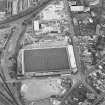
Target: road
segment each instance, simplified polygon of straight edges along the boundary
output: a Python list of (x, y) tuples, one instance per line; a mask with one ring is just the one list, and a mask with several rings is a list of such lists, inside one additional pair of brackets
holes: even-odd
[(3, 55), (1, 57), (1, 65), (3, 69), (4, 73), (5, 76), (8, 81), (11, 80), (11, 76), (10, 78), (9, 73), (8, 67), (12, 65), (11, 60), (10, 62), (9, 57), (13, 56), (15, 53), (16, 48), (17, 44), (17, 42), (21, 34), (26, 28), (26, 26), (21, 25), (21, 23), (17, 24), (16, 25), (16, 30), (13, 34), (10, 40), (9, 40), (7, 45), (3, 52)]
[[(12, 81), (12, 78), (10, 76), (10, 72), (11, 72), (9, 68), (9, 67), (13, 65), (12, 64), (11, 60), (8, 59), (13, 56), (16, 52), (18, 39), (19, 39), (21, 35), (24, 35), (25, 31), (27, 27), (27, 26), (22, 25), (22, 23), (20, 23), (16, 24), (18, 23), (14, 24), (16, 27), (16, 29), (12, 36), (8, 42), (7, 46), (6, 47), (3, 52), (3, 55), (1, 57), (1, 66), (3, 70), (5, 78), (6, 78), (6, 82), (8, 79), (8, 81)], [(17, 94), (15, 93), (16, 94), (13, 93), (14, 96), (17, 101), (18, 101), (19, 105), (22, 105), (20, 101), (17, 97)], [(13, 92), (13, 90), (11, 87), (12, 91), (10, 92)], [(16, 92), (16, 90), (14, 91)]]
[[(76, 61), (76, 63), (78, 71), (79, 71), (80, 71), (80, 67), (81, 69), (80, 65), (79, 52), (78, 54), (79, 50), (77, 46), (76, 46), (74, 42), (75, 42), (74, 35), (75, 37), (74, 26), (73, 28), (72, 17), (70, 11), (69, 5), (67, 1), (68, 0), (64, 0), (65, 7), (67, 11), (66, 11), (68, 14), (69, 20), (68, 18), (69, 24), (69, 28), (70, 36), (69, 37), (71, 38), (74, 52), (75, 57)], [(74, 84), (73, 85), (72, 88), (69, 89), (65, 94), (65, 95), (62, 100), (60, 105), (65, 105), (65, 100), (66, 100), (69, 95), (70, 97), (71, 91), (73, 91), (74, 88), (78, 86), (81, 82), (81, 79), (80, 72), (78, 72), (78, 74), (71, 77), (73, 81), (76, 81), (72, 83)]]
[(21, 12), (18, 14), (8, 18), (0, 22), (0, 26), (5, 25), (10, 23), (11, 24), (13, 22), (17, 23), (15, 22), (17, 21), (23, 21), (29, 19), (30, 19), (30, 16), (31, 18), (34, 14), (36, 16), (39, 12), (40, 14), (40, 10), (41, 11), (49, 4), (54, 0), (45, 0), (45, 1), (41, 3), (42, 4), (35, 6), (37, 7), (32, 7), (23, 12)]
[[(75, 85), (80, 83), (81, 80), (81, 84), (82, 82), (90, 91), (94, 92), (94, 93), (98, 98), (99, 96), (95, 90), (88, 84), (87, 84), (85, 80), (86, 80), (85, 72), (82, 72), (85, 70), (84, 66), (81, 61), (80, 58), (80, 54), (79, 56), (80, 52), (79, 54), (80, 50), (79, 46), (76, 45), (75, 36), (74, 38), (75, 34), (74, 27), (72, 18), (72, 14), (70, 10), (69, 5), (67, 1), (68, 0), (64, 0), (65, 4), (67, 8), (66, 7), (69, 17), (69, 23), (70, 27), (69, 30), (70, 34), (70, 38), (71, 38), (74, 51), (76, 61), (78, 72), (78, 73), (75, 77), (74, 75), (76, 82), (76, 84), (74, 84), (74, 86), (70, 89), (68, 91), (65, 95), (61, 103), (61, 105), (64, 105), (64, 103), (68, 96), (70, 96), (71, 92), (73, 89), (73, 88), (77, 86), (78, 85)], [(74, 79), (73, 77), (72, 79)]]

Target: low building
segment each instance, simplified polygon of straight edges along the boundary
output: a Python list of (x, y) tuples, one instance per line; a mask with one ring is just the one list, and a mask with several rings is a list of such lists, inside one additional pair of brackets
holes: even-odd
[(70, 7), (71, 11), (78, 12), (84, 11), (84, 6), (72, 6)]
[(7, 5), (7, 1), (5, 0), (0, 0), (0, 21), (4, 20), (6, 15)]
[(101, 0), (88, 0), (89, 4), (89, 5), (93, 6), (99, 4)]
[(18, 10), (20, 13), (23, 9), (23, 4), (22, 0), (19, 0), (19, 4), (18, 2), (19, 8)]
[(85, 4), (90, 6), (91, 8), (98, 7), (102, 7), (102, 6), (104, 2), (104, 0), (85, 0)]
[(68, 0), (69, 6), (72, 6), (77, 4), (76, 1), (72, 0)]
[(0, 12), (5, 12), (7, 8), (7, 1), (5, 0), (0, 0)]
[(12, 15), (14, 15), (18, 14), (18, 0), (13, 0), (12, 5), (13, 6), (12, 9)]
[(5, 18), (6, 20), (6, 12), (0, 12), (0, 21), (4, 20)]
[(10, 16), (18, 14), (19, 10), (19, 1), (21, 0), (7, 0), (7, 12), (8, 16)]
[(19, 8), (19, 12), (23, 11), (33, 6), (37, 5), (38, 1), (39, 0), (19, 0), (19, 4), (18, 2)]
[(33, 26), (34, 30), (35, 31), (39, 31), (39, 21), (33, 21), (34, 26), (33, 24), (34, 28)]
[(44, 34), (42, 33), (61, 33), (61, 31), (60, 22), (57, 22), (57, 20), (47, 21), (42, 21), (34, 20), (33, 23), (33, 28), (35, 32), (36, 35), (39, 35), (40, 33)]

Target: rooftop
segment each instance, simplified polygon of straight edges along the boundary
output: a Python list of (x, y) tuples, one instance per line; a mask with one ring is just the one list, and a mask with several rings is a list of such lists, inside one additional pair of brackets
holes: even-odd
[(0, 0), (0, 12), (5, 12), (6, 8), (6, 0)]

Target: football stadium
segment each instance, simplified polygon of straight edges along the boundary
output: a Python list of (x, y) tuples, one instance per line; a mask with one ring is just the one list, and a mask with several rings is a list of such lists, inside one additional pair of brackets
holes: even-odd
[(22, 52), (22, 74), (24, 75), (26, 73), (48, 73), (48, 72), (50, 73), (55, 72), (59, 73), (60, 72), (71, 72), (69, 71), (73, 68), (76, 68), (76, 63), (74, 54), (72, 45), (68, 45), (68, 46), (59, 47), (49, 48), (40, 48), (28, 49), (24, 49)]

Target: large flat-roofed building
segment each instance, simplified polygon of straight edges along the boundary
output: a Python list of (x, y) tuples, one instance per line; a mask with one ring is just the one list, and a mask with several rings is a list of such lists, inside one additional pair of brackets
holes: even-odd
[(22, 52), (22, 74), (24, 75), (26, 73), (42, 73), (55, 72), (59, 73), (57, 72), (70, 72), (70, 69), (75, 68), (76, 68), (76, 63), (74, 54), (72, 45), (68, 45), (70, 46), (59, 47), (49, 48), (42, 48), (28, 49), (24, 49)]

